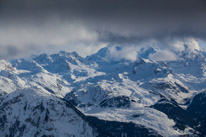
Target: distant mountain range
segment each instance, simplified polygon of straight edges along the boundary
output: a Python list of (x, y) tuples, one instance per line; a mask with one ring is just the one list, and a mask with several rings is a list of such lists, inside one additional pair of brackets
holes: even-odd
[[(184, 51), (174, 52), (178, 60), (168, 61), (154, 61), (149, 56), (159, 51), (153, 47), (141, 49), (137, 55), (137, 59), (133, 61), (123, 58), (118, 60), (108, 56), (112, 47), (106, 47), (101, 49), (96, 53), (84, 58), (80, 56), (75, 52), (69, 53), (62, 51), (57, 54), (42, 54), (37, 56), (33, 56), (29, 59), (1, 60), (0, 63), (0, 136), (3, 137), (40, 137), (91, 137), (95, 136), (104, 137), (150, 137), (161, 136), (165, 137), (176, 136), (206, 136), (206, 51), (192, 51), (186, 48)], [(123, 50), (120, 46), (116, 46), (115, 50)]]

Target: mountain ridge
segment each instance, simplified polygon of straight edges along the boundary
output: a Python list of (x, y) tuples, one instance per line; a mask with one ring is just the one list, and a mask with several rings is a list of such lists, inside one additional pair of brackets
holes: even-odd
[[(192, 113), (192, 104), (195, 104), (193, 98), (197, 98), (204, 93), (206, 78), (206, 52), (202, 50), (198, 51), (185, 50), (181, 52), (174, 52), (178, 56), (177, 60), (167, 61), (155, 61), (150, 58), (150, 54), (156, 54), (159, 50), (152, 47), (147, 49), (141, 49), (137, 55), (137, 59), (134, 61), (126, 59), (113, 59), (110, 55), (111, 50), (117, 50), (117, 53), (125, 49), (120, 46), (116, 47), (106, 47), (100, 50), (95, 54), (84, 58), (80, 56), (76, 52), (70, 53), (63, 51), (53, 55), (43, 54), (34, 56), (29, 60), (19, 59), (8, 61), (0, 60), (0, 82), (1, 86), (0, 93), (0, 97), (4, 99), (6, 96), (18, 91), (26, 88), (37, 89), (44, 93), (61, 98), (71, 103), (86, 116), (91, 116), (93, 120), (97, 122), (96, 118), (107, 121), (111, 124), (117, 122), (128, 123), (132, 122), (134, 125), (140, 125), (149, 130), (156, 131), (156, 135), (167, 136), (193, 135), (204, 136), (204, 128), (205, 122), (202, 117), (195, 122), (191, 120), (200, 116)], [(180, 115), (179, 111), (190, 114), (191, 121), (185, 122), (184, 118)], [(106, 131), (111, 135), (115, 136), (116, 128)], [(170, 115), (169, 111), (166, 106), (168, 106), (177, 114)], [(122, 134), (129, 135), (129, 131), (122, 130)], [(202, 125), (195, 125), (203, 119)], [(206, 114), (200, 110), (195, 110), (204, 115)], [(200, 100), (203, 105), (206, 100)], [(146, 132), (142, 132), (144, 135)]]

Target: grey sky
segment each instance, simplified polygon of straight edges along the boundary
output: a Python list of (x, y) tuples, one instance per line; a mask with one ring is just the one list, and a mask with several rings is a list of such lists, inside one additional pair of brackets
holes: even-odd
[[(9, 58), (15, 56), (21, 56), (35, 50), (43, 52), (47, 50), (76, 50), (82, 52), (81, 54), (88, 54), (107, 44), (134, 45), (139, 45), (139, 43), (153, 39), (160, 41), (163, 41), (162, 47), (168, 47), (167, 41), (181, 40), (190, 37), (197, 39), (205, 40), (206, 32), (206, 1), (202, 0), (137, 0), (133, 1), (119, 0), (40, 0), (0, 0), (0, 49), (1, 58)], [(82, 50), (83, 47), (86, 50)]]

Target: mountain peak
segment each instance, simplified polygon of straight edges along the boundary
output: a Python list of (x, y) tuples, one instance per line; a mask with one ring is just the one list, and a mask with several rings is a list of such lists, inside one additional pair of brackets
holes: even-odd
[(76, 57), (80, 57), (77, 52), (73, 51), (73, 52), (59, 51), (59, 53), (55, 55), (57, 55), (61, 57), (67, 57), (67, 58), (72, 56)]

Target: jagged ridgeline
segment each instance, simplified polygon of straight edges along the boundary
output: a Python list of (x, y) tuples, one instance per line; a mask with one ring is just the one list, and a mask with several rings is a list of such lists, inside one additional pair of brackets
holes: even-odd
[(206, 133), (206, 112), (204, 108), (206, 107), (206, 52), (202, 50), (198, 51), (192, 51), (188, 49), (180, 52), (174, 52), (178, 59), (167, 61), (155, 61), (150, 56), (160, 51), (154, 48), (145, 48), (138, 51), (136, 60), (130, 60), (126, 58), (115, 58), (109, 53), (114, 52), (121, 53), (122, 47), (116, 47), (106, 47), (101, 49), (96, 53), (84, 58), (80, 56), (75, 52), (69, 53), (62, 51), (57, 54), (44, 54), (33, 56), (29, 59), (18, 59), (7, 61), (1, 59), (0, 64), (0, 137), (26, 137), (30, 136), (43, 137), (90, 137), (94, 136), (107, 137), (121, 137), (148, 137), (161, 136), (165, 137), (174, 136), (204, 136)]

